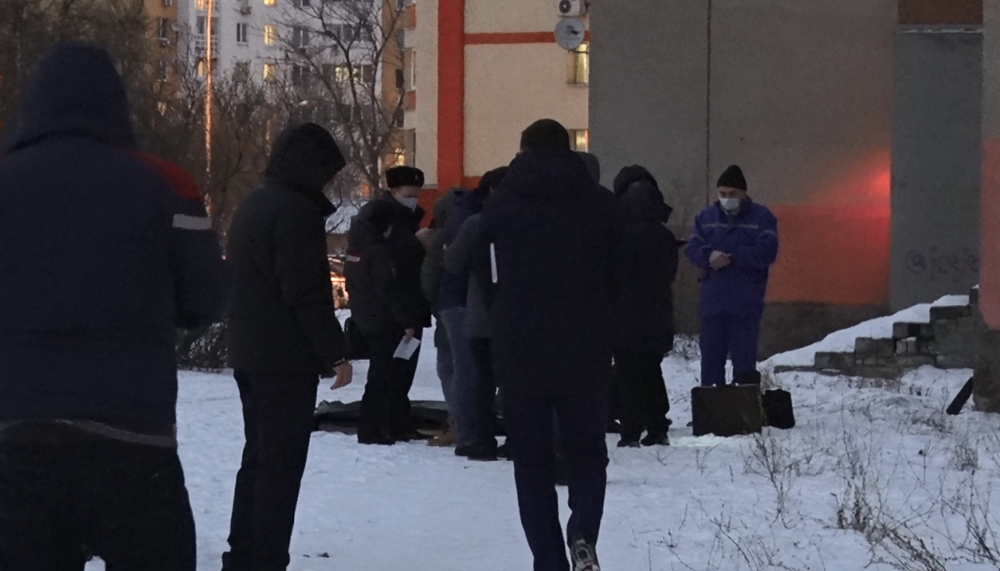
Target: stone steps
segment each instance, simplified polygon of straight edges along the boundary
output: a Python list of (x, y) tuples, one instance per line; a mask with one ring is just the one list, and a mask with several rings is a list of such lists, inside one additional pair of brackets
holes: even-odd
[(857, 338), (853, 352), (820, 352), (815, 355), (813, 367), (776, 367), (775, 372), (809, 371), (869, 378), (895, 378), (909, 370), (931, 365), (943, 369), (959, 369), (972, 368), (975, 363), (975, 305), (978, 301), (978, 289), (970, 292), (970, 305), (934, 307), (930, 309), (930, 323), (910, 323), (902, 322), (894, 324), (892, 339)]

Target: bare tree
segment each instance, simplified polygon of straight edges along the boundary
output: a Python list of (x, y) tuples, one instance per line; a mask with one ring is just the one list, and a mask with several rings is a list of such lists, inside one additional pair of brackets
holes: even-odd
[(341, 184), (360, 183), (359, 191), (343, 198), (345, 203), (368, 194), (379, 187), (384, 172), (390, 165), (385, 158), (396, 153), (404, 102), (402, 96), (384, 97), (382, 78), (387, 67), (401, 69), (403, 65), (399, 38), (402, 21), (402, 3), (395, 0), (347, 0), (335, 2), (316, 0), (297, 0), (286, 13), (281, 40), (291, 67), (286, 70), (286, 89), (281, 90), (289, 104), (299, 106), (302, 117), (324, 125), (334, 133), (348, 157), (349, 169), (341, 177)]

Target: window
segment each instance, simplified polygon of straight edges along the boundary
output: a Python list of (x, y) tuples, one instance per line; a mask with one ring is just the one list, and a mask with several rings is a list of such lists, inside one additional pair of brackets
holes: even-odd
[(292, 42), (293, 47), (298, 48), (302, 48), (308, 45), (310, 38), (309, 30), (299, 26), (293, 27)]
[(569, 130), (571, 148), (575, 151), (587, 152), (589, 148), (589, 131), (586, 129), (578, 129), (574, 130)]
[(169, 78), (169, 62), (162, 60), (159, 61), (158, 76), (158, 81), (167, 81)]
[(241, 83), (248, 81), (250, 76), (250, 63), (246, 61), (239, 61), (234, 64), (233, 77), (234, 81)]
[(207, 10), (208, 4), (208, 0), (196, 0), (195, 5), (197, 10), (203, 11)]
[(374, 36), (372, 30), (364, 27), (359, 29), (358, 40), (364, 43), (373, 44), (375, 43)]
[(207, 74), (207, 66), (205, 60), (202, 59), (197, 62), (196, 71), (198, 78), (204, 78)]
[[(196, 30), (197, 35), (201, 36), (205, 36), (206, 32), (207, 18), (203, 16), (199, 16), (197, 19)], [(218, 18), (213, 16), (211, 23), (212, 29), (211, 31), (213, 38), (218, 37)]]
[(375, 77), (375, 69), (374, 65), (370, 64), (365, 64), (361, 66), (361, 80), (366, 84), (370, 84), (374, 81)]
[(589, 57), (590, 55), (588, 43), (584, 43), (576, 50), (570, 53), (568, 73), (568, 83), (578, 85), (589, 85)]
[(311, 5), (311, 0), (294, 0), (294, 5), (297, 7), (310, 7)]
[(170, 20), (165, 18), (160, 18), (157, 22), (157, 37), (162, 40), (169, 40), (170, 24)]
[(303, 86), (307, 83), (308, 77), (308, 70), (304, 66), (298, 65), (294, 65), (291, 69), (291, 82), (293, 86)]
[(165, 7), (169, 7), (173, 5), (173, 0), (162, 0), (162, 5)]
[(264, 41), (265, 45), (269, 46), (273, 46), (277, 44), (278, 38), (278, 33), (277, 26), (273, 24), (267, 24), (264, 28)]
[[(337, 66), (335, 70), (335, 80), (338, 82), (345, 83), (351, 81), (351, 69), (346, 66)], [(355, 77), (357, 74), (358, 69), (355, 69)]]
[(237, 23), (237, 44), (248, 44), (248, 23)]
[(276, 4), (276, 0), (263, 0), (265, 6), (275, 6)]
[(404, 70), (400, 69), (395, 69), (395, 82), (397, 90), (403, 90), (405, 82)]
[(273, 83), (278, 81), (278, 65), (275, 63), (265, 63), (263, 67), (263, 77), (266, 82)]

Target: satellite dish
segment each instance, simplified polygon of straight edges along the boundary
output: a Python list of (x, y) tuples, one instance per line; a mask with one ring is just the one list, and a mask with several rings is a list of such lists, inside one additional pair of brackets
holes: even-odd
[(585, 39), (586, 27), (582, 20), (578, 18), (573, 17), (561, 19), (556, 27), (555, 34), (557, 43), (560, 47), (569, 51), (574, 51), (582, 45)]

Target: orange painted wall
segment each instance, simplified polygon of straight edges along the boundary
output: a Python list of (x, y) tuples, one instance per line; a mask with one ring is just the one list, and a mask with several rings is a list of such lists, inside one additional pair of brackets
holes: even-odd
[(1000, 139), (989, 139), (984, 142), (983, 169), (983, 186), (981, 208), (981, 229), (982, 235), (980, 277), (980, 310), (990, 327), (1000, 329)]
[(832, 176), (827, 183), (821, 183), (810, 193), (805, 204), (771, 206), (779, 221), (780, 248), (778, 261), (773, 269), (768, 292), (768, 302), (801, 302), (846, 305), (881, 305), (888, 304), (891, 232), (890, 193), (890, 150), (883, 149), (847, 168), (838, 176)]

